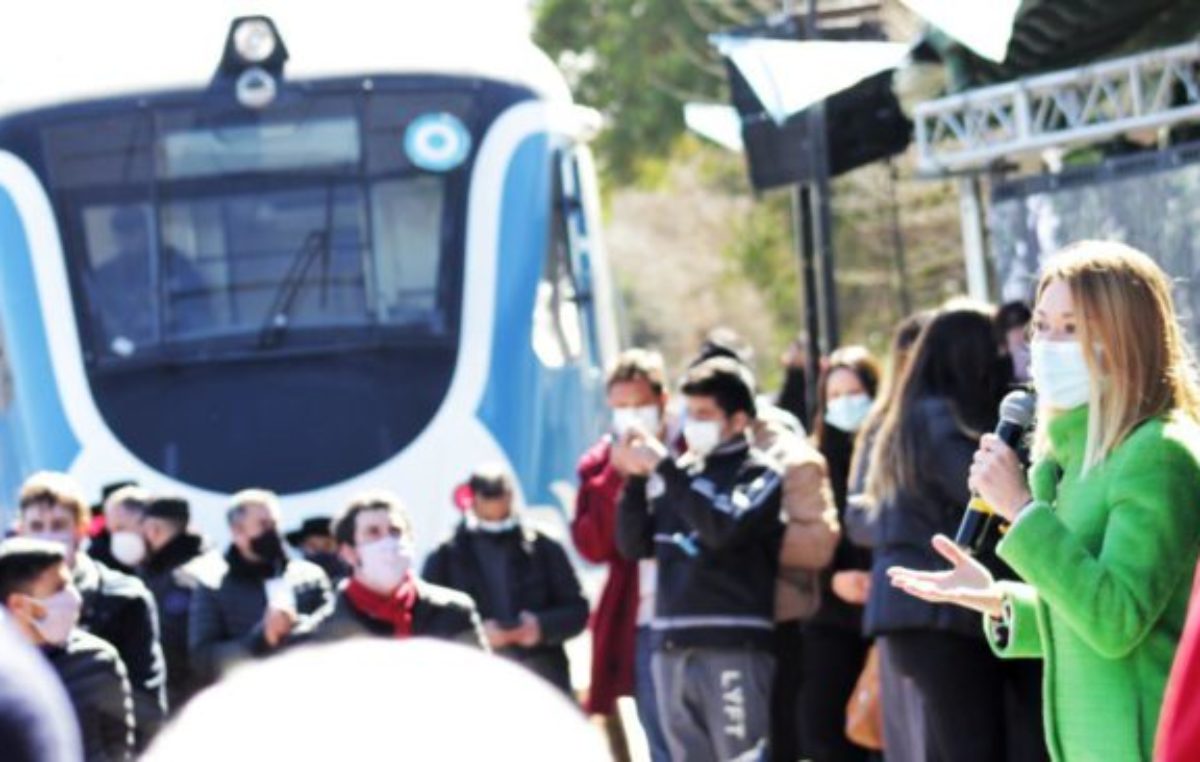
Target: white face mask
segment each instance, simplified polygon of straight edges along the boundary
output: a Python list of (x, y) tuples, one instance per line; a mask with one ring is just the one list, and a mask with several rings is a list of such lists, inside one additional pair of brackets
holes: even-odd
[(870, 411), (873, 402), (871, 397), (866, 394), (853, 394), (839, 397), (829, 401), (825, 415), (825, 423), (847, 433), (852, 433), (858, 431)]
[(61, 646), (66, 643), (70, 633), (77, 622), (82, 604), (82, 599), (78, 591), (73, 586), (69, 585), (62, 590), (47, 598), (41, 599), (29, 597), (45, 609), (44, 615), (39, 619), (35, 619), (30, 622), (44, 640), (53, 645)]
[(141, 563), (145, 558), (147, 551), (145, 540), (140, 533), (129, 531), (119, 531), (111, 534), (111, 551), (114, 558), (125, 566), (134, 567)]
[(360, 564), (356, 574), (367, 587), (381, 594), (391, 593), (402, 583), (412, 566), (413, 557), (411, 544), (390, 536), (358, 547), (358, 552)]
[(504, 519), (498, 520), (483, 520), (473, 513), (471, 515), (472, 521), (468, 521), (468, 528), (475, 529), (488, 533), (498, 534), (514, 529), (519, 525), (516, 516), (512, 515)]
[(624, 436), (628, 431), (639, 426), (646, 434), (657, 435), (660, 427), (660, 414), (656, 405), (648, 405), (638, 407), (621, 407), (612, 409), (612, 423), (614, 432), (620, 437)]
[(684, 436), (689, 452), (693, 453), (699, 457), (705, 457), (719, 446), (721, 442), (721, 427), (719, 422), (713, 421), (707, 421), (687, 420), (684, 425)]
[(1031, 372), (1036, 392), (1040, 400), (1053, 409), (1068, 410), (1087, 404), (1090, 400), (1091, 380), (1082, 345), (1077, 341), (1058, 341), (1034, 340), (1031, 345)]

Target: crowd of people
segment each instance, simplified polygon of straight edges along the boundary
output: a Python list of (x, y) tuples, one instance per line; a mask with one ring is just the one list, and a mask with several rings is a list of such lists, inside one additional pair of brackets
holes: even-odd
[[(463, 519), (417, 570), (412, 525), (398, 496), (384, 490), (358, 495), (330, 519), (311, 518), (285, 535), (278, 496), (263, 489), (244, 489), (229, 500), (229, 547), (215, 550), (192, 531), (187, 501), (114, 484), (96, 522), (78, 486), (65, 474), (34, 473), (21, 489), (15, 535), (0, 544), (0, 637), (33, 645), (46, 659), (21, 658), (22, 649), (0, 646), (0, 703), (10, 679), (41, 681), (44, 724), (25, 723), (26, 759), (75, 759), (62, 751), (79, 743), (87, 760), (128, 760), (145, 751), (170, 717), (243, 664), (354, 638), (438, 638), (506, 658), (568, 700), (575, 700), (564, 643), (590, 626), (593, 658), (582, 709), (606, 722), (618, 754), (625, 735), (640, 733), (653, 762), (709, 760), (949, 762), (1191, 759), (1200, 754), (1200, 717), (1191, 701), (1200, 675), (1200, 610), (1187, 620), (1200, 536), (1200, 389), (1163, 273), (1147, 256), (1121, 245), (1090, 242), (1071, 247), (1048, 262), (1033, 302), (997, 309), (960, 299), (901, 320), (883, 361), (861, 346), (839, 347), (820, 360), (815, 399), (809, 398), (802, 346), (788, 351), (781, 393), (771, 397), (758, 388), (753, 351), (727, 328), (711, 332), (675, 383), (653, 349), (624, 350), (607, 375), (608, 431), (581, 458), (569, 540), (584, 561), (608, 566), (605, 584), (591, 613), (567, 547), (524, 517), (512, 475), (500, 466), (481, 465), (463, 485)], [(1017, 448), (993, 434), (1002, 397), (1020, 387), (1037, 392), (1037, 421)], [(1000, 517), (978, 553), (952, 541), (969, 501)], [(620, 698), (633, 697), (638, 723), (618, 722)]]

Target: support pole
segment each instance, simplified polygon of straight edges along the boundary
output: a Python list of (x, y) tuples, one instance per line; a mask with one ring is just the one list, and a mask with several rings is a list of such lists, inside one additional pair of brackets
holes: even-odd
[(893, 251), (898, 283), (901, 319), (912, 314), (912, 299), (906, 257), (906, 252), (900, 218), (900, 211), (898, 193), (898, 171), (894, 161), (890, 157), (887, 161), (889, 172), (890, 213), (893, 243)]
[(990, 301), (990, 294), (985, 246), (985, 238), (981, 192), (978, 178), (971, 176), (965, 176), (958, 179), (961, 224), (967, 281), (968, 293), (972, 298), (984, 301)]
[(792, 188), (792, 216), (794, 232), (793, 238), (799, 263), (803, 294), (804, 325), (807, 337), (805, 379), (806, 383), (806, 410), (810, 418), (816, 411), (821, 351), (817, 277), (814, 260), (812, 210), (809, 188), (803, 183)]
[[(834, 254), (832, 243), (832, 217), (830, 207), (830, 194), (825, 102), (821, 101), (808, 108), (809, 129), (811, 202), (813, 209), (815, 257), (819, 271), (818, 292), (823, 329), (821, 339), (822, 346), (826, 354), (837, 348), (840, 342)], [(820, 40), (817, 0), (808, 0), (806, 24), (806, 37), (810, 40)]]

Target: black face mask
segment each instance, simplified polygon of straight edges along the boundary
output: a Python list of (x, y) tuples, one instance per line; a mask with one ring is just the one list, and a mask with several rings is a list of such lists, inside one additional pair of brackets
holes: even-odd
[(347, 564), (337, 554), (328, 552), (321, 551), (305, 555), (306, 560), (318, 566), (324, 570), (331, 581), (336, 581), (348, 576), (351, 570)]
[(274, 530), (269, 530), (253, 538), (250, 544), (251, 550), (265, 563), (276, 565), (286, 561), (287, 556), (279, 533)]

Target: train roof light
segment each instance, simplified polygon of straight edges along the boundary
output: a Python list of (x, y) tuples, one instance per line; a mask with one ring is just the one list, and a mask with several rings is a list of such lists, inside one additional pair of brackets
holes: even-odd
[(277, 78), (281, 77), (284, 64), (288, 58), (287, 48), (274, 22), (268, 16), (246, 16), (236, 18), (231, 22), (218, 72), (219, 77), (236, 80), (246, 71), (258, 67)]
[(255, 109), (261, 109), (273, 102), (278, 92), (278, 86), (271, 74), (259, 67), (252, 67), (244, 71), (237, 79), (235, 85), (235, 90), (238, 101), (244, 107)]
[(272, 24), (266, 19), (262, 17), (249, 17), (235, 21), (232, 33), (234, 49), (246, 64), (260, 64), (271, 56), (277, 45), (277, 36)]

